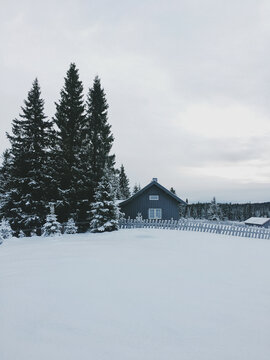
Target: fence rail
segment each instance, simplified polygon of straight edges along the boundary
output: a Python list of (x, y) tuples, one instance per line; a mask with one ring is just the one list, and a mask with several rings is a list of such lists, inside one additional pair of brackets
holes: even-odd
[(242, 224), (230, 224), (207, 221), (185, 220), (186, 219), (176, 220), (153, 220), (121, 219), (119, 223), (119, 228), (123, 229), (140, 228), (148, 228), (165, 229), (178, 230), (189, 231), (206, 232), (219, 234), (236, 236), (253, 238), (264, 239), (270, 239), (270, 229), (256, 227), (254, 226), (246, 226)]

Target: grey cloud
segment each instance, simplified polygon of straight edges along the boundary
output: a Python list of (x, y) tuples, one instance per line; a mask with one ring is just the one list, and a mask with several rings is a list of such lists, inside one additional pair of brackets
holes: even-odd
[(211, 137), (211, 128), (208, 137), (201, 137), (194, 132), (188, 132), (183, 128), (174, 128), (173, 120), (178, 111), (199, 101), (205, 101), (209, 104), (228, 104), (232, 101), (253, 107), (259, 116), (269, 112), (269, 81), (270, 75), (268, 46), (270, 31), (268, 21), (270, 8), (266, 1), (220, 0), (147, 1), (140, 2), (124, 0), (118, 1), (45, 1), (23, 0), (6, 2), (0, 16), (0, 38), (1, 42), (0, 69), (1, 78), (0, 93), (2, 104), (0, 108), (1, 130), (0, 152), (8, 146), (4, 133), (10, 131), (11, 121), (17, 115), (33, 79), (38, 75), (46, 103), (46, 112), (49, 117), (55, 112), (54, 103), (58, 98), (64, 75), (70, 62), (77, 62), (86, 91), (96, 73), (100, 75), (108, 97), (112, 127), (116, 139), (114, 149), (119, 163), (124, 163), (132, 182), (146, 183), (154, 176), (158, 176), (165, 186), (174, 186), (182, 193), (197, 199), (204, 198), (216, 187), (218, 193), (231, 199), (241, 193), (241, 198), (264, 200), (267, 187), (254, 183), (247, 188), (224, 179), (209, 178), (199, 179), (183, 173), (181, 169), (185, 167), (200, 167), (219, 164), (225, 166), (264, 160), (267, 167), (269, 150), (267, 136), (237, 140), (233, 137), (218, 139)]

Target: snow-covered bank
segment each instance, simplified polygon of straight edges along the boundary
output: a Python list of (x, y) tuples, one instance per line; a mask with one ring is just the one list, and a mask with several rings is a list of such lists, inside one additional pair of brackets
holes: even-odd
[(0, 360), (49, 360), (97, 359), (102, 360), (162, 360), (166, 359), (175, 360), (221, 360), (225, 359), (266, 360), (270, 355), (269, 337), (270, 333), (270, 241), (264, 240), (230, 237), (204, 233), (146, 229), (136, 229), (100, 234), (67, 235), (55, 238), (27, 238), (6, 240), (0, 247)]

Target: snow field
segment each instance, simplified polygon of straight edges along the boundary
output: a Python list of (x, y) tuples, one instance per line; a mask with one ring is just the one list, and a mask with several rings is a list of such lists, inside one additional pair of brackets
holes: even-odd
[(238, 360), (268, 360), (270, 356), (270, 242), (265, 240), (242, 238), (203, 233), (148, 229), (134, 229), (100, 234), (78, 234), (52, 238), (37, 237), (5, 240), (0, 247), (0, 360), (7, 360), (55, 360), (91, 359), (96, 360), (180, 360)]

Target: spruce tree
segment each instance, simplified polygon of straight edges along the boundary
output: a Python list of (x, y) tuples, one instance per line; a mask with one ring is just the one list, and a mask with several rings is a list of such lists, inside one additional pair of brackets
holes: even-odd
[(55, 165), (56, 171), (55, 175), (58, 185), (58, 200), (61, 200), (62, 206), (58, 206), (58, 213), (60, 221), (67, 221), (71, 214), (78, 212), (79, 203), (83, 198), (83, 189), (85, 180), (84, 163), (82, 157), (82, 144), (83, 138), (82, 131), (85, 119), (83, 95), (83, 87), (82, 83), (79, 79), (79, 74), (75, 64), (72, 62), (64, 80), (64, 86), (60, 93), (60, 99), (56, 106), (56, 112), (54, 121), (57, 126), (56, 135), (56, 148)]
[(103, 175), (99, 183), (94, 197), (94, 201), (91, 205), (91, 217), (90, 226), (91, 232), (100, 232), (118, 230), (118, 222), (120, 213), (115, 201), (113, 190), (110, 181), (110, 173), (107, 167), (106, 167)]
[(76, 234), (78, 229), (78, 228), (75, 223), (73, 218), (70, 218), (66, 224), (64, 232), (66, 234)]
[(5, 185), (7, 191), (2, 206), (1, 211), (10, 221), (12, 228), (17, 231), (23, 229), (29, 235), (28, 229), (35, 228), (40, 228), (46, 216), (46, 204), (49, 195), (48, 186), (51, 180), (48, 168), (48, 154), (51, 143), (51, 130), (52, 126), (51, 122), (46, 120), (44, 113), (44, 101), (41, 97), (41, 93), (38, 81), (39, 80), (35, 79), (31, 90), (30, 90), (22, 108), (22, 112), (19, 119), (14, 119), (12, 126), (12, 135), (7, 134), (11, 144), (11, 148), (7, 157), (4, 167), (8, 168)]
[(116, 199), (121, 199), (120, 187), (119, 180), (119, 176), (120, 172), (119, 169), (114, 168), (112, 172), (111, 170), (111, 183), (114, 194)]
[(137, 184), (137, 182), (134, 186), (133, 190), (132, 195), (135, 195), (139, 190), (140, 192), (141, 188), (140, 184)]
[(179, 206), (179, 216), (180, 218), (184, 218), (186, 206), (187, 205), (181, 204)]
[(219, 206), (216, 201), (216, 199), (214, 196), (213, 198), (208, 209), (208, 219), (211, 220), (215, 220), (217, 221), (222, 219), (223, 217), (222, 211), (221, 210)]
[(6, 216), (3, 212), (5, 205), (8, 201), (9, 197), (9, 189), (10, 179), (11, 159), (11, 155), (9, 150), (5, 150), (2, 156), (2, 163), (0, 169), (0, 217)]
[(47, 237), (60, 236), (61, 234), (61, 225), (57, 220), (57, 215), (55, 214), (51, 214), (47, 215), (45, 224), (42, 227), (42, 236)]
[(188, 219), (191, 217), (191, 212), (190, 205), (187, 205), (185, 209), (185, 218)]
[(116, 156), (110, 153), (114, 138), (111, 132), (111, 126), (108, 122), (108, 106), (104, 90), (101, 86), (100, 80), (97, 76), (94, 80), (93, 86), (89, 90), (86, 106), (86, 118), (84, 126), (84, 146), (83, 146), (86, 159), (84, 163), (87, 164), (87, 175), (88, 179), (87, 188), (88, 198), (91, 203), (94, 199), (94, 195), (98, 185), (104, 173), (105, 164), (112, 173)]
[(123, 165), (122, 164), (120, 168), (119, 179), (119, 199), (124, 200), (130, 197), (129, 181), (125, 173), (125, 170)]
[(3, 239), (8, 239), (12, 237), (13, 233), (13, 232), (8, 221), (4, 218), (3, 217), (0, 223), (0, 242), (2, 238)]

